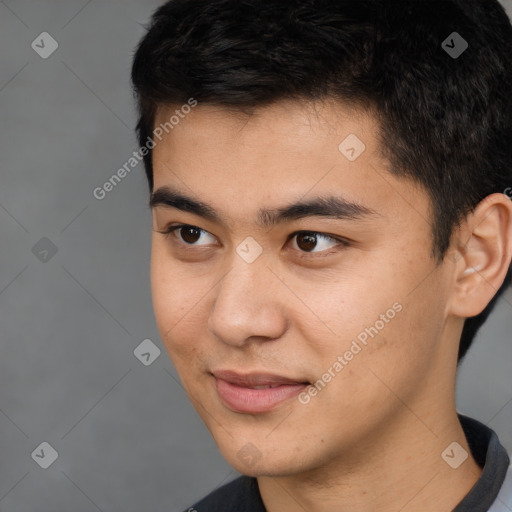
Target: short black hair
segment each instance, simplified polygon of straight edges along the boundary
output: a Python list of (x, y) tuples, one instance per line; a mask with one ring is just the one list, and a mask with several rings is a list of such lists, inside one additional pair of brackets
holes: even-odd
[[(497, 0), (171, 0), (156, 10), (134, 56), (132, 78), (139, 109), (137, 132), (140, 145), (144, 145), (154, 129), (156, 111), (161, 105), (185, 104), (192, 98), (199, 102), (247, 112), (283, 99), (310, 101), (332, 98), (372, 113), (379, 124), (380, 151), (389, 160), (394, 175), (412, 178), (429, 193), (432, 212), (432, 256), (440, 262), (446, 256), (454, 228), (489, 194), (506, 191), (512, 184), (512, 26), (504, 9)], [(464, 357), (477, 332), (512, 279), (510, 267), (504, 283), (481, 314), (465, 320), (459, 347), (458, 362)], [(153, 187), (152, 151), (143, 158), (150, 191)], [(469, 46), (460, 56), (447, 51), (452, 47), (461, 47), (462, 38)]]

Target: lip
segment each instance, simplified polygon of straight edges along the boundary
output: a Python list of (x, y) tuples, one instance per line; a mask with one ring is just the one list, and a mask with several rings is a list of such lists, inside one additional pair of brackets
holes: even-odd
[[(308, 386), (308, 382), (268, 373), (254, 373), (240, 374), (231, 370), (214, 371), (211, 375), (215, 378), (216, 390), (221, 400), (228, 408), (236, 412), (253, 414), (271, 411), (286, 401), (296, 396)], [(256, 386), (273, 386), (263, 389), (252, 389)]]

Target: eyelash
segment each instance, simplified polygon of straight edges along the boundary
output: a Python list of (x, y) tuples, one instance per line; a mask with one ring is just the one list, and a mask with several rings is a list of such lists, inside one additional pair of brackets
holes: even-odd
[[(333, 240), (339, 243), (343, 248), (351, 246), (348, 240), (342, 238), (336, 237), (319, 232), (306, 230), (300, 230), (289, 235), (287, 242), (300, 234), (312, 234), (327, 239)], [(209, 232), (197, 226), (185, 224), (169, 225), (165, 230), (157, 232), (165, 235), (167, 239), (176, 231), (182, 228), (193, 228), (198, 230), (201, 232), (210, 234), (212, 236)], [(301, 251), (298, 257), (305, 259), (326, 256), (333, 253), (331, 248), (323, 251), (312, 253)], [(184, 242), (185, 250), (194, 250), (195, 245)]]

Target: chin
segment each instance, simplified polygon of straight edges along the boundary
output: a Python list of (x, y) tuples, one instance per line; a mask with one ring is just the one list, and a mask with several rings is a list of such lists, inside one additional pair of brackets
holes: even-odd
[(266, 447), (260, 451), (256, 446), (249, 442), (244, 444), (239, 450), (233, 452), (233, 446), (225, 447), (221, 448), (221, 453), (228, 463), (237, 470), (241, 474), (253, 477), (282, 477), (300, 473), (310, 470), (314, 465), (314, 461), (304, 460), (304, 453), (299, 458), (296, 447), (281, 447), (279, 452), (277, 447)]
[(282, 477), (301, 472), (299, 469), (294, 471), (289, 462), (282, 464), (277, 464), (272, 461), (268, 461), (264, 463), (261, 461), (253, 466), (255, 467), (249, 467), (245, 464), (241, 464), (238, 460), (232, 459), (228, 459), (228, 463), (236, 469), (240, 473), (244, 475), (257, 478), (260, 477)]

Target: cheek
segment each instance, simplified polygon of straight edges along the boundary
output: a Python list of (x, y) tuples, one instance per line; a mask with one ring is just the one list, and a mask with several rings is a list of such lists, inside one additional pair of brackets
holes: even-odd
[[(332, 301), (326, 301), (320, 310), (322, 319), (336, 332), (336, 337), (330, 336), (331, 344), (323, 343), (316, 355), (316, 361), (321, 353), (321, 371), (327, 371), (336, 361), (338, 356), (347, 355), (350, 359), (336, 378), (337, 384), (333, 385), (340, 393), (348, 393), (352, 396), (365, 397), (369, 405), (386, 391), (386, 383), (391, 389), (402, 390), (412, 389), (417, 381), (428, 372), (440, 344), (444, 325), (443, 308), (445, 297), (440, 275), (427, 266), (418, 269), (404, 261), (399, 272), (376, 272), (358, 276), (354, 273), (342, 283), (331, 285), (338, 288), (337, 294), (328, 291), (328, 284), (323, 293), (330, 294)], [(393, 264), (379, 267), (393, 269)]]
[[(326, 282), (316, 282), (313, 291), (297, 282), (294, 288), (294, 292), (310, 308), (306, 315), (313, 320), (320, 319), (323, 324), (322, 329), (329, 340), (335, 339), (334, 349), (341, 351), (349, 350), (352, 340), (356, 339), (359, 334), (364, 341), (365, 330), (374, 326), (376, 322), (379, 331), (386, 331), (400, 314), (393, 309), (393, 305), (401, 295), (395, 290), (393, 281), (387, 282), (382, 272), (380, 276), (370, 279), (367, 272), (358, 274), (346, 272), (342, 279), (330, 280)], [(379, 315), (384, 315), (388, 312), (385, 325)], [(305, 307), (300, 303), (301, 309)], [(367, 334), (368, 339), (373, 339)]]
[[(402, 309), (372, 338), (368, 336), (366, 345), (350, 364), (351, 376), (345, 375), (348, 380), (346, 384), (355, 396), (366, 397), (368, 408), (385, 409), (384, 403), (392, 404), (401, 400), (407, 403), (423, 387), (423, 383), (433, 369), (440, 346), (443, 320), (441, 310), (435, 301), (422, 294), (407, 296), (399, 300)], [(374, 322), (372, 326), (379, 327), (383, 326)]]
[(151, 261), (151, 286), (154, 314), (161, 338), (173, 361), (181, 354), (193, 352), (195, 346), (189, 340), (198, 338), (198, 334), (201, 330), (201, 309), (204, 305), (204, 282), (200, 279), (193, 279), (180, 272), (180, 267), (166, 256), (164, 247), (153, 241)]

